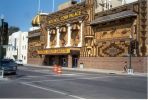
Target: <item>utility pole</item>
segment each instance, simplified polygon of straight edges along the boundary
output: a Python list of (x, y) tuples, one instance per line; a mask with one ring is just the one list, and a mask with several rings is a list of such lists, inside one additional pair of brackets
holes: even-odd
[(3, 51), (2, 44), (3, 46), (3, 41), (2, 37), (3, 31), (3, 24), (4, 20), (3, 16), (1, 16), (0, 21), (0, 67), (1, 65), (1, 59), (3, 59), (2, 53)]
[(8, 44), (8, 23), (6, 22), (4, 22), (4, 18), (5, 17), (1, 16), (0, 21), (0, 67), (1, 65), (1, 59), (3, 59), (6, 52), (6, 49), (5, 51), (3, 47), (4, 45), (7, 46)]

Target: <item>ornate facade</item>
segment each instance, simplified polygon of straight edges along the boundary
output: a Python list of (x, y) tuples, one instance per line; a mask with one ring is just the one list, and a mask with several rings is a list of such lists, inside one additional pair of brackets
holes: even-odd
[[(36, 41), (35, 43), (38, 44), (37, 41), (40, 42), (41, 42), (41, 36), (44, 36), (42, 41), (43, 45), (40, 45), (35, 51), (38, 56), (34, 59), (33, 59), (30, 57), (29, 63), (31, 63), (35, 61), (35, 59), (38, 61), (38, 64), (51, 65), (52, 65), (55, 63), (57, 63), (64, 67), (78, 67), (78, 61), (80, 53), (80, 48), (82, 47), (83, 31), (83, 25), (85, 18), (86, 20), (88, 16), (86, 8), (85, 2), (81, 2), (83, 3), (76, 4), (70, 7), (56, 12), (48, 15), (47, 17), (46, 15), (46, 19), (40, 19), (39, 23), (41, 27), (40, 31), (41, 31), (39, 36), (37, 37), (33, 36), (33, 38), (30, 37), (30, 45), (31, 43), (32, 45), (33, 41)], [(38, 20), (39, 19), (35, 19), (34, 21), (33, 19), (33, 24), (36, 25)], [(33, 31), (29, 33), (31, 34), (32, 33), (37, 34), (37, 32)], [(31, 45), (30, 46), (30, 52), (31, 48), (34, 49), (35, 49), (35, 47), (31, 47)]]
[(147, 23), (146, 24), (147, 18), (147, 1), (145, 0), (139, 0), (139, 1), (132, 3), (113, 8), (109, 10), (97, 13), (93, 16), (95, 16), (94, 20), (90, 23), (90, 25), (93, 31), (89, 34), (84, 36), (85, 38), (85, 42), (83, 48), (81, 48), (81, 56), (79, 61), (84, 63), (84, 65), (88, 68), (111, 69), (119, 70), (123, 70), (124, 62), (128, 62), (129, 65), (129, 55), (131, 51), (132, 59), (132, 68), (136, 71), (146, 72), (147, 66), (147, 59), (146, 50), (147, 52), (146, 43), (146, 39), (147, 39), (146, 35), (147, 31), (146, 29)]
[[(93, 68), (106, 69), (119, 70), (123, 70), (123, 66), (125, 61), (129, 62), (128, 61), (129, 52), (131, 51), (131, 45), (133, 51), (131, 52), (132, 56), (132, 65), (134, 70), (144, 72), (146, 69), (146, 58), (147, 60), (146, 53), (146, 32), (147, 32), (146, 28), (147, 24), (146, 23), (147, 19), (146, 17), (147, 13), (147, 9), (146, 0), (140, 0), (136, 2), (130, 4), (122, 5), (123, 6), (113, 8), (109, 10), (103, 11), (95, 14), (95, 5), (94, 7), (95, 2), (92, 0), (88, 0), (80, 3), (48, 15), (40, 21), (41, 31), (40, 37), (35, 39), (30, 38), (29, 46), (29, 50), (36, 48), (30, 46), (33, 41), (36, 41), (36, 44), (40, 44), (39, 48), (35, 50), (36, 52), (38, 64), (51, 65), (57, 63), (64, 67), (79, 67), (79, 64), (82, 63), (84, 64), (84, 68)], [(31, 63), (35, 60), (30, 57), (29, 63)], [(33, 32), (34, 34), (37, 32)], [(38, 47), (34, 45), (33, 46)]]

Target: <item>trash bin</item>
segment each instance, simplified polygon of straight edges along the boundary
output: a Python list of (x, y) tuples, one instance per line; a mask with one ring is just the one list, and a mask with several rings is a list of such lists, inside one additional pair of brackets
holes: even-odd
[(84, 64), (82, 63), (80, 63), (80, 68), (83, 69), (84, 68)]
[(134, 74), (133, 69), (128, 69), (128, 74), (133, 74), (133, 72)]

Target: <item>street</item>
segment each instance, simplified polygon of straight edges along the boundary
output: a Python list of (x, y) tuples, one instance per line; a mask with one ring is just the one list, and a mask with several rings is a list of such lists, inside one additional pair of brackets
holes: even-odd
[(123, 75), (109, 74), (97, 73), (85, 72), (67, 71), (63, 71), (62, 75), (57, 75), (50, 70), (48, 69), (35, 68), (27, 66), (19, 66), (18, 69), (17, 75), (7, 75), (4, 79), (0, 79), (0, 98), (15, 98), (13, 99), (20, 98), (42, 98), (50, 99), (48, 98), (66, 99), (109, 99), (107, 98), (114, 99), (146, 99), (147, 97), (147, 77), (141, 76)]

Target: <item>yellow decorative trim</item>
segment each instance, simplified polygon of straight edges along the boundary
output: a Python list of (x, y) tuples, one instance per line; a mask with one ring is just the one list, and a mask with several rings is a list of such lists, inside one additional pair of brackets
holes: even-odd
[(37, 53), (40, 54), (44, 54), (42, 55), (47, 54), (66, 54), (70, 53), (70, 48), (62, 48), (58, 49), (54, 49), (42, 50), (38, 50)]

